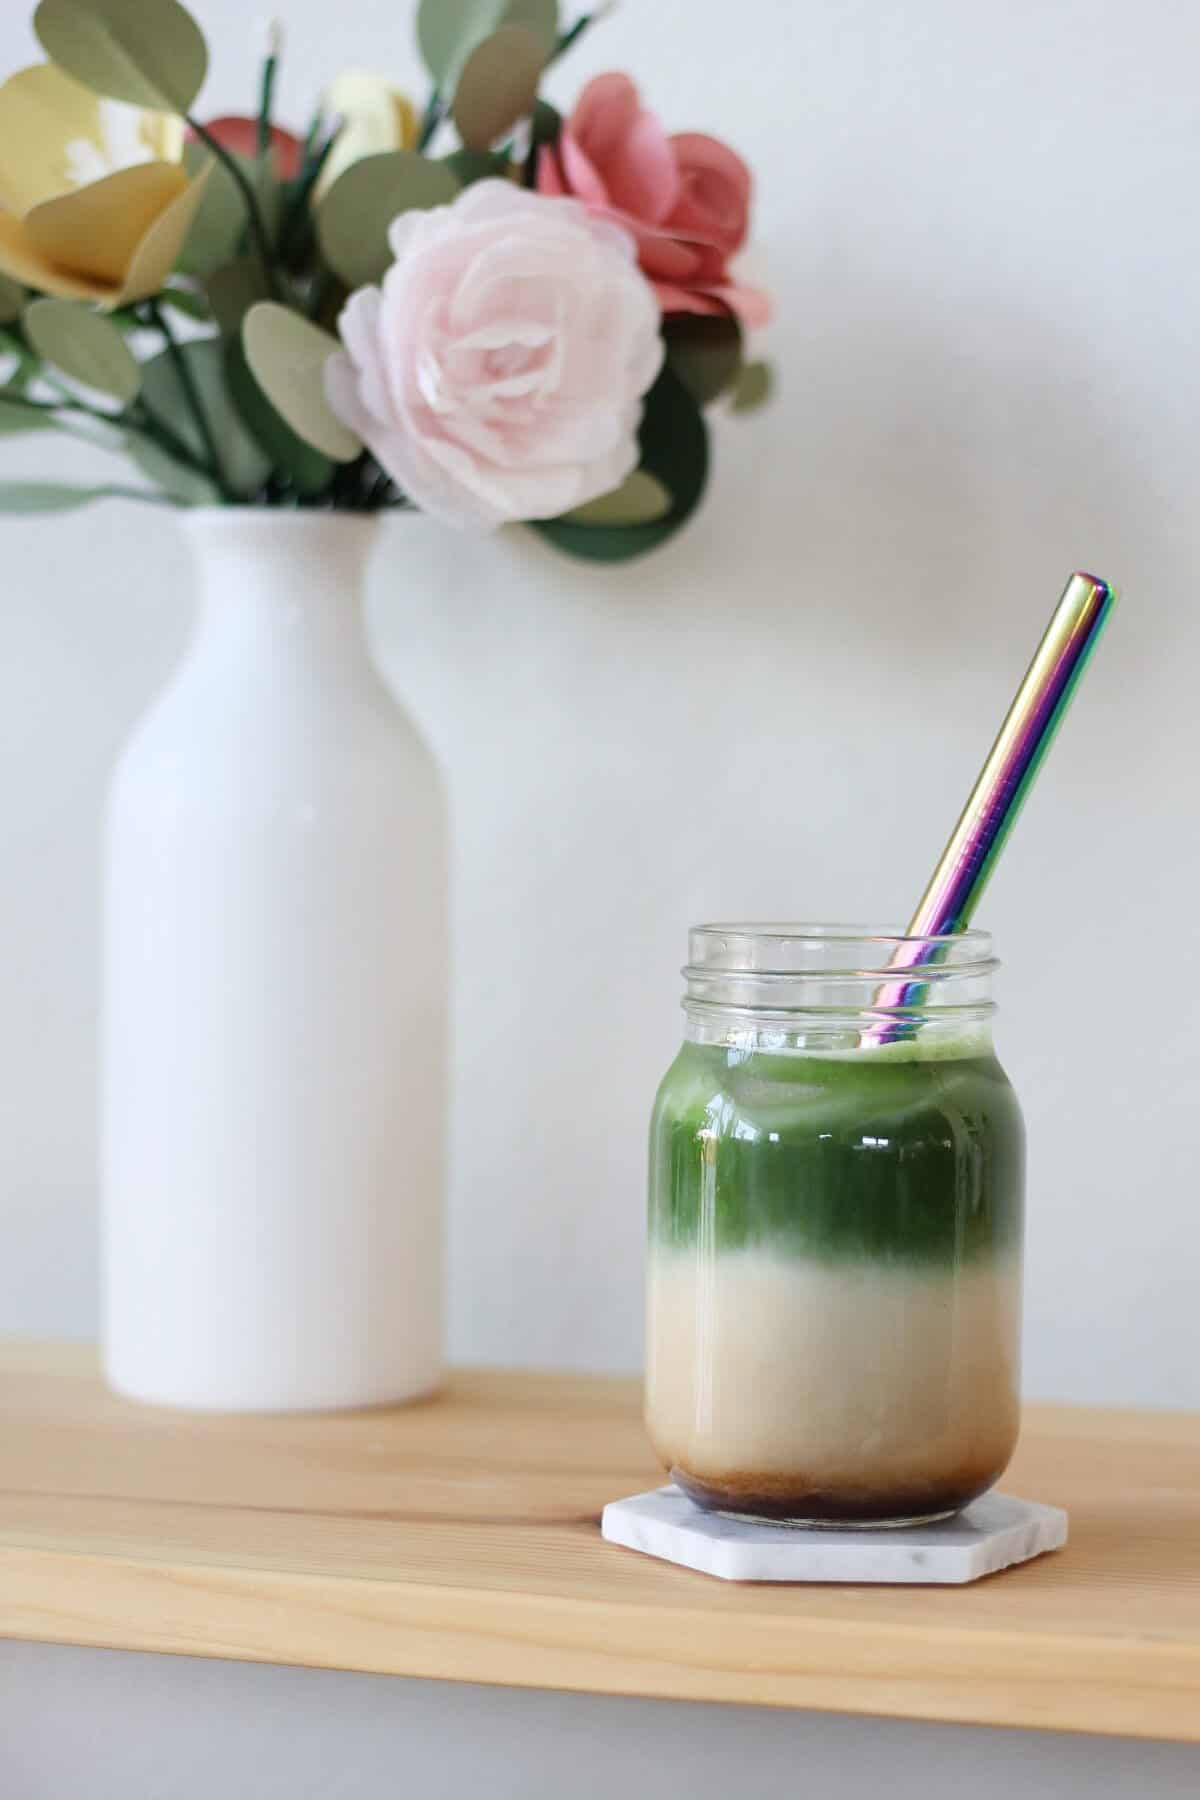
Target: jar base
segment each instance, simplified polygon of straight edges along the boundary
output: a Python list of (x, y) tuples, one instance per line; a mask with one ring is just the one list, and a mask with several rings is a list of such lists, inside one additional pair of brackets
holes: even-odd
[(905, 1491), (892, 1487), (841, 1489), (825, 1488), (794, 1478), (741, 1476), (722, 1483), (705, 1480), (673, 1465), (669, 1477), (700, 1509), (737, 1520), (810, 1529), (847, 1530), (896, 1530), (935, 1523), (954, 1516), (991, 1487), (1002, 1471), (998, 1468), (974, 1472), (974, 1478), (960, 1470), (955, 1478)]
[(840, 1519), (828, 1517), (814, 1518), (771, 1516), (722, 1508), (709, 1509), (716, 1515), (738, 1523), (767, 1525), (800, 1531), (861, 1531), (902, 1530), (941, 1522), (955, 1516), (960, 1509), (953, 1507), (940, 1511), (894, 1518), (865, 1519), (861, 1518)]

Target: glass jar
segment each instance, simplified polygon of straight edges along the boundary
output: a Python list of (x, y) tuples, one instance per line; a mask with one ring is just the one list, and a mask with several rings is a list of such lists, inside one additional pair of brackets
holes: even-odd
[[(651, 1132), (646, 1425), (670, 1476), (703, 1508), (806, 1524), (906, 1525), (951, 1515), (990, 1487), (1005, 1469), (1017, 1440), (1024, 1140), (1019, 1104), (991, 1046), (991, 938), (980, 931), (920, 941), (855, 926), (719, 925), (693, 929), (685, 978), (685, 1043), (658, 1091)], [(896, 984), (892, 956), (922, 963), (919, 984)]]

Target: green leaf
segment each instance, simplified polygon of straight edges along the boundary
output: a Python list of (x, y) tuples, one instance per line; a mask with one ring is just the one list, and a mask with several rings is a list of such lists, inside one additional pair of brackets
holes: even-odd
[(547, 55), (556, 47), (559, 34), (559, 11), (558, 0), (509, 0), (503, 9), (503, 22), (509, 24), (519, 24), (530, 30), (545, 47)]
[(770, 366), (761, 360), (744, 365), (732, 394), (731, 410), (739, 414), (755, 410), (767, 401), (772, 391), (773, 379)]
[(250, 369), (263, 393), (294, 433), (325, 456), (341, 462), (353, 461), (362, 451), (362, 441), (340, 421), (325, 398), (324, 367), (329, 358), (340, 347), (337, 339), (289, 308), (270, 302), (262, 302), (249, 309), (242, 327), (242, 342)]
[(450, 170), (460, 187), (465, 187), (479, 180), (505, 177), (512, 166), (507, 156), (499, 152), (479, 151), (465, 148), (451, 153), (440, 160)]
[(207, 48), (200, 28), (178, 0), (41, 0), (34, 15), (34, 30), (49, 58), (68, 74), (96, 93), (131, 104), (182, 115), (188, 113), (207, 73)]
[(668, 363), (701, 405), (711, 403), (737, 380), (742, 358), (742, 334), (737, 321), (729, 316), (681, 315), (667, 321), (664, 331)]
[(555, 107), (540, 97), (534, 105), (530, 118), (530, 137), (531, 149), (556, 143), (561, 132), (563, 123), (562, 116)]
[(90, 487), (43, 482), (0, 483), (0, 512), (34, 514), (54, 513), (78, 509), (100, 499), (111, 497), (153, 499), (157, 497), (151, 491), (131, 489), (117, 484), (109, 484)]
[(5, 275), (0, 275), (0, 323), (9, 323), (19, 318), (27, 299), (26, 289)]
[(261, 263), (257, 257), (244, 257), (216, 270), (208, 277), (205, 284), (208, 300), (222, 334), (230, 338), (239, 334), (244, 317), (251, 307), (269, 297), (269, 287)]
[(244, 163), (250, 176), (268, 239), (272, 245), (277, 244), (282, 223), (285, 203), (285, 184), (280, 180), (271, 161), (259, 162), (256, 158)]
[[(221, 339), (213, 337), (179, 345), (180, 354), (185, 357), (213, 432), (223, 470), (232, 489), (241, 496), (251, 495), (261, 488), (271, 471), (271, 462), (243, 422), (228, 390)], [(187, 447), (202, 461), (206, 455), (205, 446), (169, 351), (164, 351), (143, 365), (143, 399), (154, 414), (168, 421)]]
[(76, 303), (55, 299), (37, 299), (25, 308), (23, 323), (30, 344), (42, 359), (82, 385), (109, 395), (127, 405), (137, 396), (141, 383), (141, 369), (118, 329), (102, 314)]
[(284, 471), (300, 493), (309, 495), (321, 492), (333, 477), (336, 464), (294, 432), (256, 380), (248, 362), (243, 344), (239, 339), (231, 339), (226, 346), (226, 367), (229, 390), (245, 423), (268, 456), (274, 468)]
[(171, 499), (185, 505), (214, 505), (220, 503), (220, 495), (215, 485), (204, 474), (177, 461), (155, 441), (131, 432), (126, 448), (129, 458)]
[(671, 494), (671, 508), (662, 518), (633, 524), (612, 525), (580, 524), (568, 518), (536, 522), (533, 527), (559, 549), (582, 558), (601, 561), (623, 561), (661, 545), (681, 527), (698, 504), (706, 486), (709, 463), (708, 436), (701, 410), (689, 391), (669, 367), (664, 367), (646, 398), (640, 433), (641, 471), (654, 477)]
[(389, 226), (400, 212), (417, 208), (426, 209), (451, 202), (460, 189), (454, 175), (445, 163), (426, 158), (413, 151), (399, 150), (365, 157), (347, 167), (323, 198), (317, 213), (317, 232), (321, 250), (330, 267), (352, 289), (379, 281), (392, 261), (387, 235)]
[(0, 389), (0, 435), (5, 436), (55, 428), (58, 421), (53, 411), (20, 405), (10, 398), (6, 398), (4, 391)]
[(0, 326), (0, 355), (9, 356), (15, 359), (16, 366), (5, 384), (8, 388), (21, 391), (40, 374), (40, 366), (38, 360), (17, 333)]
[(417, 42), (427, 67), (442, 90), (450, 90), (452, 80), (476, 45), (506, 24), (522, 25), (537, 38), (547, 58), (555, 46), (558, 34), (558, 0), (420, 0), (417, 17)]
[(464, 64), (456, 86), (451, 114), (466, 149), (482, 151), (532, 111), (546, 57), (541, 41), (523, 25), (505, 25), (475, 47)]
[[(218, 162), (212, 168), (197, 212), (177, 263), (178, 270), (202, 278), (235, 258), (247, 223), (246, 208), (235, 181), (227, 168)], [(192, 176), (212, 160), (211, 154), (202, 143), (192, 142), (185, 147), (184, 166)]]
[(168, 285), (162, 289), (157, 297), (162, 305), (196, 322), (207, 323), (212, 319), (212, 309), (205, 294), (197, 290), (175, 285)]
[(645, 470), (637, 469), (618, 488), (564, 515), (565, 519), (573, 523), (591, 526), (631, 525), (653, 522), (663, 518), (672, 508), (672, 495), (657, 478)]

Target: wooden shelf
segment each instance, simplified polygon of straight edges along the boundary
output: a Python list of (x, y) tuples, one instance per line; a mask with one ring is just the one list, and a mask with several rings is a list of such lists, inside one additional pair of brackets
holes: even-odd
[(0, 1348), (0, 1635), (47, 1641), (353, 1669), (456, 1680), (1200, 1741), (1200, 1416), (1034, 1406), (1006, 1488), (1071, 1509), (1071, 1545), (1063, 1552), (964, 1589), (730, 1586), (603, 1544), (596, 1526), (603, 1502), (655, 1484), (658, 1474), (641, 1432), (636, 1384), (600, 1378), (482, 1372), (456, 1374), (442, 1398), (404, 1410), (303, 1417), (194, 1417), (127, 1405), (104, 1391), (87, 1348), (16, 1343)]

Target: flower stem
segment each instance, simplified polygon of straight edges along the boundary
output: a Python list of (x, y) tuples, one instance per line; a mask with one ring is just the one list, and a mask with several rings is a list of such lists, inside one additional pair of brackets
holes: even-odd
[(281, 297), (269, 236), (253, 186), (238, 160), (224, 148), (206, 127), (188, 115), (185, 121), (234, 180), (245, 206), (251, 233), (270, 293), (275, 300)]
[(420, 127), (415, 148), (418, 153), (423, 152), (429, 144), (446, 114), (446, 105), (439, 85), (435, 86), (429, 98)]
[(568, 29), (561, 33), (546, 63), (547, 67), (571, 49), (588, 28), (612, 10), (611, 5), (602, 5), (589, 12), (582, 14)]
[(273, 98), (278, 68), (278, 57), (272, 52), (265, 58), (261, 80), (260, 103), (257, 124), (257, 150), (260, 161), (265, 162), (270, 151)]
[(290, 195), (278, 233), (278, 255), (289, 270), (304, 254), (312, 234), (312, 196), (342, 127), (336, 124), (323, 140), (314, 140), (311, 148), (306, 150), (300, 174), (290, 189)]
[(235, 497), (226, 480), (215, 435), (191, 368), (174, 333), (157, 302), (152, 300), (147, 303), (146, 311), (149, 321), (162, 335), (181, 389), (195, 421), (210, 467), (211, 474), (224, 499), (228, 501)]
[(152, 411), (143, 399), (137, 402), (125, 421), (129, 429), (155, 442), (175, 461), (220, 483), (218, 473), (207, 461), (196, 455), (168, 422)]

